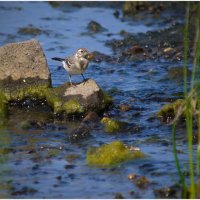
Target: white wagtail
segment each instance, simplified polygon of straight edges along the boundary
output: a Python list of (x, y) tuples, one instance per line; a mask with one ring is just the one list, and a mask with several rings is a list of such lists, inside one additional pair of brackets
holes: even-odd
[(53, 60), (60, 61), (62, 62), (63, 66), (68, 73), (70, 83), (72, 86), (71, 75), (76, 75), (81, 74), (85, 82), (86, 78), (83, 76), (83, 74), (87, 68), (90, 60), (92, 60), (93, 56), (87, 49), (83, 48), (79, 48), (74, 54), (70, 56), (65, 58), (61, 58), (57, 57), (52, 58)]

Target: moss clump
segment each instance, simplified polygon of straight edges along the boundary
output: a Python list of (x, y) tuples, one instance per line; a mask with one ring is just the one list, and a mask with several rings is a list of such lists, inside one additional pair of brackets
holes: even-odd
[(64, 112), (65, 110), (67, 114), (82, 113), (84, 112), (84, 109), (83, 108), (76, 99), (72, 99), (68, 100), (65, 104), (64, 102), (63, 108)]
[(106, 107), (110, 105), (110, 103), (111, 105), (113, 101), (112, 97), (110, 97), (107, 93), (103, 92), (103, 107)]
[(135, 151), (133, 152), (128, 150), (125, 146), (121, 141), (115, 141), (109, 144), (105, 144), (97, 148), (93, 147), (88, 149), (86, 159), (88, 164), (91, 165), (102, 167), (107, 167), (116, 165), (122, 162), (125, 162), (134, 159), (139, 158), (143, 158), (144, 156), (144, 154), (140, 151)]
[(125, 123), (111, 119), (107, 117), (104, 117), (101, 121), (102, 125), (103, 123), (105, 127), (105, 131), (109, 133), (111, 133), (123, 130), (125, 126)]
[(7, 102), (5, 96), (1, 90), (0, 92), (0, 119), (6, 118), (5, 117), (7, 112), (7, 108), (6, 104)]
[(35, 27), (31, 25), (30, 26), (21, 28), (19, 29), (18, 33), (24, 35), (31, 35), (35, 36), (41, 34), (42, 33), (42, 29), (41, 31), (40, 29)]
[(161, 118), (165, 121), (169, 118), (174, 118), (179, 108), (182, 104), (185, 101), (181, 99), (177, 99), (177, 100), (170, 104), (164, 105), (161, 109), (157, 114), (157, 116)]
[(62, 101), (60, 97), (59, 96), (58, 91), (54, 88), (49, 88), (49, 89), (45, 91), (45, 95), (48, 105), (50, 105), (54, 112), (55, 113), (63, 112), (62, 111)]
[(23, 130), (27, 130), (31, 128), (31, 125), (29, 120), (24, 120), (26, 121), (23, 121), (19, 124), (20, 128), (25, 129)]

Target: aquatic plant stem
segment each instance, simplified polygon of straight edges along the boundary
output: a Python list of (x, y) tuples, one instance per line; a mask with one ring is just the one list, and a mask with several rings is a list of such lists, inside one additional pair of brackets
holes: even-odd
[(194, 173), (193, 158), (192, 139), (193, 129), (192, 112), (192, 108), (190, 100), (188, 97), (188, 95), (187, 90), (188, 92), (187, 83), (187, 73), (188, 57), (188, 53), (189, 47), (188, 43), (189, 27), (189, 16), (190, 4), (191, 3), (187, 2), (186, 13), (185, 23), (184, 36), (184, 95), (186, 103), (186, 112), (185, 110), (186, 118), (187, 133), (188, 139), (188, 143), (189, 159), (189, 163), (190, 181), (190, 198), (194, 199), (195, 197), (195, 188)]
[(176, 122), (173, 126), (172, 131), (172, 135), (173, 151), (174, 157), (175, 159), (176, 167), (178, 171), (179, 176), (182, 186), (182, 198), (186, 198), (186, 184), (184, 176), (181, 171), (181, 169), (177, 153), (176, 144)]

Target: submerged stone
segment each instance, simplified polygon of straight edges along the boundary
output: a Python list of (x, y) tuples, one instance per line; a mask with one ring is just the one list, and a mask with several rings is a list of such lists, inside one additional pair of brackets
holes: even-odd
[(35, 36), (41, 34), (42, 32), (42, 30), (38, 28), (31, 25), (27, 26), (29, 27), (23, 27), (18, 30), (18, 33), (24, 35), (31, 35)]
[(105, 127), (105, 131), (109, 133), (117, 132), (120, 131), (124, 130), (124, 129), (126, 125), (126, 123), (124, 122), (119, 121), (111, 119), (107, 117), (104, 117), (101, 121), (102, 125), (103, 123)]
[(88, 164), (91, 165), (101, 167), (107, 167), (116, 165), (122, 162), (124, 162), (138, 158), (143, 158), (145, 155), (140, 151), (129, 151), (124, 144), (120, 141), (115, 141), (109, 144), (105, 144), (97, 148), (98, 147), (92, 147), (88, 149), (87, 153), (87, 157), (86, 159)]
[(87, 28), (90, 32), (94, 33), (103, 32), (101, 31), (106, 31), (107, 29), (101, 26), (98, 22), (94, 21), (92, 21), (88, 23)]

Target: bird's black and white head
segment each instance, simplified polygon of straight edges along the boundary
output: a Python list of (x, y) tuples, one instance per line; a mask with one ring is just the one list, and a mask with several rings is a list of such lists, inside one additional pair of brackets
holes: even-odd
[(81, 58), (86, 58), (89, 53), (89, 51), (85, 48), (79, 48), (75, 54), (76, 57)]

